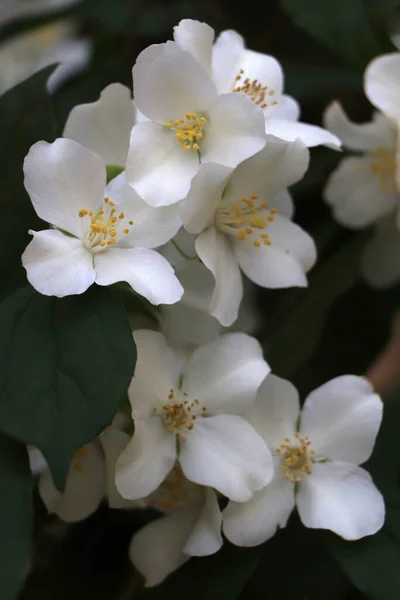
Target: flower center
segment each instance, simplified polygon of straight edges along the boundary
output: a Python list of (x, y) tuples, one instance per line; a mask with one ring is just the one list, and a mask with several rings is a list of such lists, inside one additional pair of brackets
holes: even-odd
[(271, 89), (269, 90), (267, 85), (263, 86), (257, 79), (251, 80), (248, 78), (244, 78), (244, 70), (241, 68), (235, 80), (232, 90), (234, 92), (239, 92), (244, 93), (250, 97), (252, 101), (262, 109), (278, 104), (278, 100), (274, 99), (275, 90)]
[(395, 181), (396, 163), (393, 154), (384, 148), (382, 147), (377, 147), (368, 155), (369, 167), (374, 176), (378, 177), (380, 190), (382, 194), (392, 193), (396, 191)]
[(200, 146), (199, 143), (203, 138), (204, 134), (202, 129), (206, 121), (205, 117), (199, 117), (194, 113), (186, 113), (185, 118), (175, 120), (166, 124), (165, 127), (175, 133), (175, 137), (179, 141), (181, 148), (187, 151), (191, 150), (198, 151)]
[(161, 484), (157, 490), (149, 497), (149, 504), (154, 508), (166, 512), (185, 506), (190, 503), (198, 501), (198, 486), (185, 478), (179, 465), (175, 465), (167, 477)]
[(231, 206), (222, 206), (217, 210), (215, 223), (217, 228), (222, 232), (228, 235), (232, 235), (238, 240), (245, 240), (249, 236), (254, 237), (253, 244), (256, 248), (262, 245), (272, 245), (266, 230), (269, 222), (274, 221), (274, 215), (277, 211), (273, 208), (267, 211), (268, 203), (264, 201), (260, 201), (258, 194), (252, 194), (249, 198), (244, 195), (239, 202), (235, 203)]
[(276, 452), (281, 456), (281, 469), (286, 479), (292, 483), (299, 483), (305, 474), (309, 476), (312, 472), (311, 466), (316, 462), (324, 462), (328, 460), (328, 457), (316, 458), (315, 451), (311, 449), (311, 440), (307, 434), (303, 439), (297, 431), (293, 442), (290, 437), (286, 437), (280, 447), (276, 448)]
[[(81, 209), (78, 214), (81, 219), (88, 218), (87, 229), (84, 239), (86, 247), (94, 252), (98, 252), (116, 243), (120, 225), (125, 220), (125, 216), (122, 212), (117, 215), (114, 202), (110, 201), (108, 197), (104, 197), (104, 207), (95, 213), (87, 209)], [(123, 234), (128, 234), (133, 223), (133, 221), (128, 222), (129, 227), (125, 226), (123, 230)]]
[(167, 429), (173, 433), (183, 441), (186, 441), (185, 434), (193, 429), (197, 418), (206, 416), (206, 407), (200, 404), (198, 398), (192, 401), (188, 399), (188, 394), (185, 392), (182, 393), (180, 389), (175, 390), (171, 388), (168, 397), (168, 401), (162, 407), (162, 412), (159, 413), (155, 407), (153, 412), (162, 416)]
[(75, 452), (75, 453), (72, 460), (72, 468), (76, 470), (78, 473), (82, 474), (84, 471), (84, 463), (86, 459), (88, 454), (88, 450), (87, 447), (83, 447), (79, 449)]

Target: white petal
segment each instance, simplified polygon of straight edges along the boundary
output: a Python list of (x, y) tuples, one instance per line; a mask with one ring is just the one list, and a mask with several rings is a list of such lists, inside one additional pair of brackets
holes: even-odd
[(338, 137), (342, 142), (345, 147), (353, 150), (370, 151), (377, 147), (392, 148), (394, 151), (396, 138), (396, 128), (392, 122), (382, 115), (375, 113), (373, 120), (368, 123), (355, 123), (349, 120), (341, 105), (337, 102), (332, 102), (327, 108), (323, 117), (324, 126)]
[(129, 398), (136, 417), (136, 410), (141, 410), (141, 417), (149, 417), (154, 407), (161, 406), (166, 403), (171, 388), (176, 388), (179, 382), (180, 372), (177, 358), (174, 352), (167, 344), (163, 335), (158, 332), (147, 330), (137, 330), (133, 335), (137, 350), (137, 360), (135, 368), (135, 374), (129, 390)]
[(202, 404), (206, 405), (208, 414), (225, 413), (243, 413), (254, 403), (257, 391), (270, 369), (263, 357), (262, 348), (256, 339), (243, 333), (228, 333), (215, 340), (195, 350), (188, 360), (183, 377), (183, 386), (188, 393), (190, 397), (199, 399)]
[(134, 92), (135, 102), (141, 112), (150, 119), (164, 125), (170, 121), (177, 119), (184, 118), (186, 113), (195, 113), (204, 111), (217, 95), (215, 87), (207, 73), (190, 52), (182, 50), (175, 42), (168, 42), (164, 44), (150, 46), (139, 55), (133, 70)]
[(181, 216), (184, 227), (190, 233), (198, 234), (214, 223), (216, 209), (220, 206), (223, 192), (229, 177), (232, 172), (232, 168), (215, 163), (206, 163), (200, 165), (199, 171), (192, 181), (190, 190), (186, 198), (181, 205)]
[[(279, 62), (272, 56), (249, 50), (244, 50), (240, 58), (240, 68), (244, 71), (240, 80), (233, 82), (234, 89), (242, 85), (242, 81), (247, 78), (251, 81), (255, 80), (262, 86), (267, 86), (267, 94), (266, 103), (269, 96), (273, 100), (280, 98), (283, 88), (283, 71)], [(237, 71), (236, 75), (240, 75)]]
[(309, 435), (314, 449), (318, 455), (325, 455), (334, 460), (343, 460), (358, 464), (365, 462), (371, 454), (382, 418), (383, 405), (379, 396), (373, 393), (372, 385), (364, 378), (348, 375), (335, 378), (313, 391), (307, 398), (304, 405), (301, 418), (301, 433)]
[(187, 434), (187, 441), (182, 442), (179, 459), (185, 476), (190, 480), (201, 485), (212, 487), (227, 497), (238, 502), (244, 502), (249, 499), (254, 491), (263, 487), (271, 480), (273, 472), (272, 457), (264, 441), (244, 419), (235, 415), (219, 415), (196, 420), (195, 427)]
[(215, 287), (210, 304), (209, 311), (223, 326), (229, 326), (236, 320), (243, 292), (241, 275), (233, 250), (229, 241), (226, 236), (220, 233), (213, 227), (212, 227), (200, 234), (196, 241), (196, 252), (207, 268), (213, 273), (215, 280)]
[(390, 118), (398, 119), (400, 116), (400, 85), (399, 81), (400, 71), (400, 55), (397, 51), (396, 53), (387, 54), (377, 57), (370, 63), (365, 72), (364, 81), (364, 86), (366, 95), (372, 104)]
[(258, 152), (265, 146), (266, 140), (263, 112), (245, 94), (221, 94), (209, 106), (205, 114), (208, 121), (204, 126), (204, 138), (201, 142), (200, 147), (201, 158), (202, 162), (216, 162), (231, 167), (235, 167), (244, 160)]
[(130, 440), (129, 436), (124, 432), (109, 426), (99, 438), (105, 457), (105, 468), (107, 488), (108, 507), (116, 509), (132, 508), (136, 505), (135, 501), (128, 501), (121, 496), (116, 487), (115, 480), (115, 467), (118, 458), (128, 444)]
[(282, 215), (288, 219), (292, 219), (294, 211), (294, 203), (291, 195), (288, 190), (283, 190), (275, 195), (271, 203), (272, 207), (276, 208), (277, 212)]
[(134, 126), (132, 130), (129, 151), (126, 166), (126, 180), (143, 199), (147, 203), (153, 206), (163, 206), (175, 203), (185, 198), (190, 188), (191, 181), (197, 172), (199, 167), (198, 157), (196, 151), (186, 151), (182, 149), (174, 133), (162, 126), (155, 123), (145, 122)]
[(107, 85), (96, 102), (75, 106), (70, 113), (62, 136), (76, 141), (85, 147), (100, 155), (106, 165), (110, 164), (124, 166), (128, 152), (130, 133), (134, 123), (134, 109), (130, 89), (118, 83)]
[(145, 586), (150, 587), (160, 584), (167, 576), (189, 560), (190, 556), (183, 553), (183, 549), (196, 517), (196, 511), (178, 511), (151, 522), (134, 535), (130, 544), (129, 553), (130, 558), (135, 567), (141, 572), (145, 579)]
[(183, 549), (185, 553), (191, 556), (205, 556), (213, 554), (219, 550), (223, 543), (221, 532), (222, 518), (218, 503), (218, 499), (213, 489), (207, 488), (205, 492), (205, 500), (198, 518)]
[(35, 289), (44, 295), (61, 297), (83, 293), (94, 283), (96, 275), (93, 265), (93, 255), (85, 248), (80, 240), (66, 235), (56, 230), (44, 230), (39, 232), (30, 231), (34, 237), (23, 253), (21, 260), (26, 271), (28, 280)]
[(59, 62), (60, 64), (50, 76), (47, 83), (47, 88), (50, 94), (55, 92), (62, 84), (73, 76), (79, 74), (88, 64), (91, 57), (92, 47), (90, 40), (84, 39), (74, 39), (62, 41), (58, 44), (54, 45), (49, 53), (42, 57), (40, 64), (35, 65), (35, 71), (48, 65)]
[(301, 141), (289, 143), (272, 136), (267, 136), (267, 143), (264, 149), (238, 166), (233, 173), (230, 184), (224, 196), (224, 204), (237, 202), (243, 196), (248, 196), (253, 193), (257, 193), (261, 199), (269, 202), (272, 208), (272, 197), (285, 188), (295, 183), (301, 179), (307, 170), (309, 162), (309, 151)]
[[(278, 99), (277, 104), (273, 104), (269, 103), (267, 107), (264, 110), (264, 115), (266, 120), (275, 119), (282, 119), (286, 121), (298, 121), (300, 114), (300, 105), (295, 99), (287, 95), (283, 95)], [(274, 100), (276, 97), (271, 98)]]
[(339, 150), (341, 146), (340, 139), (325, 129), (314, 125), (277, 118), (266, 118), (266, 131), (268, 135), (273, 135), (281, 139), (291, 142), (297, 139), (302, 141), (308, 147), (314, 147), (320, 145), (324, 145), (335, 150)]
[(109, 248), (103, 253), (96, 254), (94, 258), (94, 264), (96, 272), (96, 284), (106, 286), (121, 281), (125, 281), (138, 293), (143, 296), (154, 305), (162, 304), (172, 304), (178, 301), (183, 293), (183, 288), (176, 277), (172, 268), (166, 259), (153, 250), (137, 248), (130, 249), (120, 248)]
[(115, 479), (117, 490), (124, 498), (132, 500), (145, 497), (155, 490), (165, 478), (172, 468), (176, 459), (175, 436), (168, 431), (160, 417), (152, 416), (146, 420), (135, 418), (135, 431), (132, 439), (117, 460), (115, 472)]
[(297, 425), (300, 409), (298, 392), (291, 382), (269, 373), (258, 390), (256, 401), (246, 416), (248, 420), (270, 446), (272, 448), (279, 447), (286, 437), (292, 438), (297, 430)]
[(374, 485), (370, 476), (364, 469), (346, 462), (333, 461), (326, 463), (318, 463), (313, 466), (312, 474), (301, 481), (297, 496), (297, 506), (300, 517), (305, 526), (312, 528), (330, 529), (345, 539), (350, 540), (355, 540), (375, 533), (383, 526), (385, 514), (385, 508), (382, 495)]
[(191, 53), (194, 57), (201, 65), (208, 74), (211, 74), (212, 49), (214, 38), (214, 31), (210, 26), (205, 23), (190, 19), (184, 19), (179, 22), (178, 26), (174, 26), (174, 39), (181, 49), (185, 50)]
[(394, 216), (391, 215), (378, 223), (372, 238), (367, 244), (365, 248), (362, 264), (362, 273), (370, 285), (377, 288), (384, 288), (392, 285), (400, 279), (400, 234), (395, 222)]
[(307, 287), (307, 279), (305, 275), (314, 264), (316, 259), (316, 250), (315, 245), (311, 237), (297, 225), (279, 214), (274, 214), (274, 222), (269, 222), (266, 231), (272, 244), (255, 247), (250, 235), (244, 240), (235, 241), (236, 255), (240, 267), (250, 280), (262, 287), (271, 288), (282, 288), (296, 286)]
[(115, 202), (118, 213), (123, 212), (126, 218), (120, 224), (121, 229), (129, 220), (133, 220), (133, 226), (128, 226), (129, 234), (120, 234), (117, 240), (116, 247), (130, 248), (128, 247), (153, 248), (158, 247), (166, 243), (173, 238), (181, 227), (181, 222), (178, 205), (154, 208), (143, 201), (131, 186), (126, 183), (125, 172), (110, 181), (105, 194)]
[(396, 191), (394, 179), (382, 181), (373, 171), (371, 165), (371, 159), (367, 157), (347, 157), (342, 160), (337, 168), (331, 175), (323, 193), (325, 201), (332, 207), (335, 220), (343, 225), (355, 228), (363, 228), (374, 222), (381, 217), (393, 211), (400, 198), (400, 194)]
[(236, 77), (239, 73), (243, 56), (246, 53), (244, 40), (236, 31), (230, 30), (226, 30), (219, 35), (213, 47), (212, 56), (212, 76), (219, 93), (229, 93), (237, 86)]
[(106, 172), (102, 159), (97, 155), (71, 140), (63, 139), (58, 139), (51, 144), (43, 141), (33, 144), (24, 162), (25, 187), (30, 197), (36, 212), (41, 219), (78, 237), (81, 235), (81, 223), (78, 214), (82, 208), (97, 211), (102, 204), (106, 182)]
[(56, 513), (63, 521), (72, 522), (83, 520), (96, 511), (106, 494), (106, 483), (104, 459), (100, 446), (96, 441), (84, 447), (75, 455), (69, 470), (65, 491), (62, 495), (55, 487), (49, 470), (44, 471), (39, 478), (39, 488), (40, 494), (50, 513)]
[(277, 471), (277, 474), (271, 482), (261, 490), (255, 492), (252, 498), (244, 503), (229, 502), (223, 513), (223, 531), (228, 540), (239, 546), (256, 546), (271, 538), (279, 528), (284, 528), (295, 504), (294, 497), (294, 485), (283, 478), (281, 473)]

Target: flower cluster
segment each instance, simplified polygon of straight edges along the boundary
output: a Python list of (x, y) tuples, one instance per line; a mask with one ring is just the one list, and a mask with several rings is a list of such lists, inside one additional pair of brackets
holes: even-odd
[[(349, 541), (373, 534), (382, 527), (385, 511), (382, 496), (361, 464), (370, 457), (382, 417), (382, 402), (365, 378), (348, 375), (334, 379), (311, 393), (300, 410), (299, 394), (291, 383), (271, 374), (258, 341), (243, 330), (251, 331), (255, 323), (243, 321), (240, 310), (245, 289), (241, 274), (263, 288), (305, 287), (317, 254), (312, 238), (293, 222), (293, 204), (288, 188), (302, 178), (309, 164), (309, 147), (321, 144), (338, 150), (348, 123), (337, 105), (327, 115), (329, 130), (299, 122), (299, 105), (283, 92), (283, 71), (275, 58), (246, 49), (243, 39), (234, 31), (224, 31), (214, 43), (214, 31), (204, 23), (184, 19), (174, 30), (174, 40), (148, 47), (139, 56), (133, 69), (134, 102), (128, 89), (117, 83), (107, 87), (96, 102), (75, 107), (69, 115), (62, 137), (51, 143), (40, 141), (31, 148), (24, 162), (25, 186), (37, 214), (50, 227), (30, 233), (34, 236), (21, 257), (29, 281), (41, 294), (59, 297), (83, 293), (94, 283), (103, 287), (123, 281), (153, 305), (164, 305), (159, 324), (162, 333), (132, 321), (138, 357), (129, 392), (135, 434), (129, 439), (117, 422), (74, 456), (64, 494), (57, 491), (45, 464), (41, 470), (39, 489), (48, 509), (68, 521), (80, 520), (95, 510), (104, 497), (113, 508), (152, 506), (163, 514), (133, 536), (129, 555), (150, 586), (157, 584), (191, 557), (213, 554), (223, 545), (222, 532), (234, 545), (251, 546), (264, 542), (286, 523), (295, 506), (306, 527), (330, 529)], [(358, 160), (360, 177), (369, 177), (387, 198), (386, 206), (374, 207), (360, 219), (356, 216), (358, 199), (337, 208), (338, 219), (360, 226), (395, 208), (396, 196), (393, 172), (396, 138), (393, 124), (381, 117), (362, 130), (369, 155)], [(353, 126), (354, 139), (357, 146), (358, 127)], [(234, 325), (237, 331), (221, 332)], [(335, 204), (331, 191), (326, 196)]]

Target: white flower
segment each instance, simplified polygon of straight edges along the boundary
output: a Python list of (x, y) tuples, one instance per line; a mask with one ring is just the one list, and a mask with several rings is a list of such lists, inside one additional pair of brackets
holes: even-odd
[(362, 228), (375, 222), (383, 216), (394, 212), (399, 205), (400, 195), (396, 185), (396, 163), (395, 154), (397, 139), (397, 133), (395, 125), (383, 115), (375, 113), (372, 122), (363, 124), (351, 123), (338, 103), (334, 102), (327, 109), (324, 116), (324, 124), (341, 139), (345, 148), (357, 151), (360, 155), (345, 158), (340, 162), (338, 167), (331, 175), (324, 191), (324, 197), (327, 203), (332, 207), (334, 218), (343, 225), (355, 228)]
[(250, 498), (253, 492), (267, 484), (272, 474), (272, 459), (264, 441), (240, 414), (254, 402), (257, 390), (270, 368), (263, 359), (261, 348), (256, 340), (244, 334), (227, 334), (216, 340), (195, 350), (183, 368), (161, 334), (151, 331), (142, 330), (133, 332), (138, 351), (138, 359), (129, 392), (135, 428), (134, 437), (118, 460), (116, 470), (116, 484), (121, 496), (130, 499), (145, 497), (158, 487), (178, 460), (185, 476), (193, 482), (215, 488), (228, 497), (241, 502)]
[(265, 131), (262, 111), (251, 102), (250, 98), (240, 94), (219, 94), (209, 75), (191, 54), (183, 50), (174, 41), (163, 44), (150, 46), (140, 54), (133, 69), (134, 95), (137, 107), (150, 121), (135, 125), (132, 131), (130, 149), (126, 167), (127, 181), (146, 202), (155, 206), (172, 204), (186, 197), (192, 180), (198, 171), (200, 163), (218, 162), (234, 168), (242, 161), (262, 149), (265, 144)]
[(105, 164), (124, 169), (128, 152), (130, 136), (133, 125), (146, 119), (135, 106), (132, 99), (130, 90), (121, 84), (116, 83), (108, 85), (102, 92), (99, 99), (95, 102), (75, 106), (70, 113), (63, 132), (63, 137), (71, 139), (101, 156)]
[(196, 260), (189, 260), (183, 257), (170, 242), (160, 251), (174, 267), (177, 276), (185, 291), (180, 301), (173, 305), (163, 306), (159, 318), (160, 330), (166, 338), (169, 344), (176, 350), (191, 350), (194, 346), (204, 344), (215, 339), (225, 332), (232, 331), (240, 331), (251, 334), (255, 332), (259, 324), (259, 316), (254, 298), (255, 286), (247, 280), (244, 281), (243, 297), (237, 319), (232, 327), (228, 329), (222, 327), (218, 320), (208, 313), (214, 287), (214, 276), (196, 256), (195, 247), (195, 236), (189, 234), (182, 228), (174, 238), (174, 242), (189, 256)]
[(166, 514), (162, 517), (151, 522), (140, 530), (133, 536), (129, 550), (129, 555), (132, 562), (145, 578), (145, 585), (149, 587), (161, 583), (167, 576), (189, 560), (190, 556), (204, 556), (212, 554), (218, 551), (223, 542), (221, 534), (221, 515), (216, 495), (212, 489), (194, 484), (186, 479), (179, 467), (175, 467), (161, 485), (146, 501), (147, 505), (157, 509)]
[(210, 306), (210, 313), (218, 319), (222, 325), (229, 326), (236, 320), (242, 296), (241, 268), (249, 279), (258, 285), (269, 288), (281, 288), (307, 285), (306, 273), (314, 264), (316, 257), (315, 246), (311, 237), (290, 220), (292, 213), (292, 203), (285, 188), (299, 180), (308, 167), (309, 151), (299, 140), (290, 144), (269, 135), (266, 147), (260, 152), (240, 165), (232, 172), (227, 168), (217, 164), (203, 165), (194, 180), (188, 196), (181, 206), (181, 217), (185, 229), (191, 233), (199, 234), (196, 241), (196, 253), (215, 277), (215, 288)]
[(382, 417), (382, 403), (378, 395), (374, 394), (372, 387), (364, 378), (353, 376), (343, 376), (335, 378), (311, 393), (300, 412), (298, 393), (291, 383), (270, 374), (260, 388), (256, 403), (251, 410), (249, 420), (275, 450), (275, 474), (271, 484), (255, 494), (249, 502), (241, 505), (231, 502), (223, 512), (224, 532), (228, 539), (237, 545), (250, 546), (257, 545), (272, 537), (278, 527), (284, 527), (292, 510), (296, 506), (303, 524), (311, 528), (330, 529), (347, 540), (353, 540), (376, 533), (383, 526), (385, 510), (382, 496), (373, 483), (369, 474), (357, 465), (365, 462), (371, 454)]
[(18, 84), (39, 70), (52, 64), (61, 63), (48, 79), (48, 88), (50, 92), (54, 91), (66, 80), (86, 67), (89, 61), (91, 53), (91, 43), (86, 39), (77, 39), (73, 24), (63, 21), (48, 25), (20, 34), (5, 42), (0, 49), (0, 94)]
[(231, 30), (223, 31), (213, 46), (214, 32), (207, 24), (185, 18), (174, 29), (174, 40), (183, 49), (189, 51), (212, 77), (219, 93), (239, 92), (247, 96), (262, 109), (265, 117), (266, 132), (288, 141), (301, 140), (309, 147), (323, 144), (335, 149), (340, 148), (340, 140), (329, 132), (316, 126), (298, 122), (300, 111), (297, 101), (283, 93), (283, 85), (284, 77), (282, 68), (279, 62), (271, 56), (246, 49), (244, 39), (236, 32)]
[(106, 286), (119, 281), (127, 281), (133, 289), (154, 304), (177, 302), (182, 295), (183, 290), (168, 262), (152, 248), (163, 244), (175, 234), (179, 227), (179, 217), (173, 209), (165, 208), (156, 211), (144, 203), (124, 181), (124, 174), (116, 178), (106, 187), (106, 171), (102, 158), (69, 139), (58, 139), (54, 143), (38, 142), (30, 150), (24, 162), (25, 185), (34, 207), (39, 217), (51, 224), (55, 228), (32, 233), (34, 237), (22, 256), (22, 262), (27, 271), (28, 280), (40, 293), (59, 297), (82, 293), (93, 283)]
[(49, 467), (42, 469), (39, 478), (39, 492), (49, 512), (56, 515), (65, 522), (77, 522), (85, 519), (95, 512), (103, 500), (107, 499), (110, 508), (135, 508), (139, 503), (128, 502), (119, 495), (115, 487), (114, 472), (116, 460), (129, 441), (129, 437), (121, 431), (110, 427), (97, 439), (77, 451), (74, 456), (69, 470), (65, 490), (61, 494), (54, 485)]

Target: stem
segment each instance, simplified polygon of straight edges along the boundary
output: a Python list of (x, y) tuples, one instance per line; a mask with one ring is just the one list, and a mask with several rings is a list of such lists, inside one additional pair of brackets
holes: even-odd
[(174, 239), (171, 239), (171, 242), (177, 250), (185, 259), (190, 260), (195, 260), (199, 257), (197, 255), (193, 256), (188, 255), (187, 253), (183, 251)]

